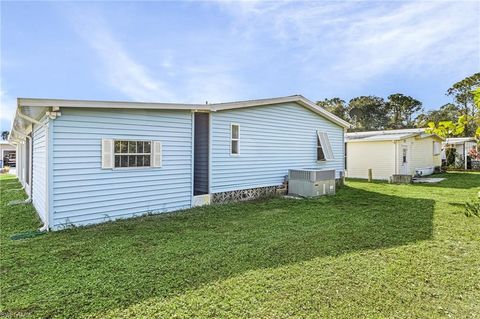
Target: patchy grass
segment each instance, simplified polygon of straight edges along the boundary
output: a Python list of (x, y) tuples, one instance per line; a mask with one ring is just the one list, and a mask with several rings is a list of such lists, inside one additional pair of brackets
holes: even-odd
[(287, 318), (291, 317), (380, 318), (432, 318), (437, 317), (480, 318), (480, 219), (464, 217), (461, 204), (475, 197), (480, 188), (480, 173), (449, 173), (446, 180), (438, 184), (424, 185), (393, 185), (375, 182), (351, 181), (335, 196), (309, 200), (278, 199), (198, 208), (179, 214), (150, 216), (85, 228), (73, 229), (22, 240), (12, 241), (9, 236), (25, 231), (35, 230), (40, 224), (31, 205), (5, 206), (9, 201), (26, 197), (21, 191), (7, 191), (20, 186), (12, 176), (1, 176), (1, 258), (0, 262), (1, 294), (0, 317), (64, 317), (119, 318), (148, 317)]

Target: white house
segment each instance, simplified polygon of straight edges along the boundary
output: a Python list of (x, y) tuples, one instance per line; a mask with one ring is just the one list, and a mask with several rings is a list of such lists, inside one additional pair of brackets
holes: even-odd
[(448, 150), (454, 150), (454, 159), (455, 165), (465, 169), (469, 169), (468, 164), (469, 164), (468, 157), (468, 153), (470, 149), (477, 147), (477, 143), (474, 137), (459, 137), (455, 138), (448, 138), (441, 144), (443, 145), (442, 150), (442, 160), (447, 161), (447, 154)]
[(434, 169), (441, 166), (441, 142), (444, 140), (436, 135), (425, 133), (425, 129), (402, 129), (398, 130), (391, 130), (347, 133), (345, 138), (346, 144), (346, 176), (353, 178), (368, 178), (368, 172), (371, 168), (373, 179), (389, 180), (392, 175), (427, 175), (433, 173)]
[(218, 202), (226, 198), (249, 197), (256, 193), (273, 192), (282, 185), (289, 169), (310, 168), (335, 170), (337, 179), (344, 174), (344, 133), (349, 124), (303, 97), (297, 95), (286, 97), (215, 104), (180, 104), (38, 99), (19, 98), (10, 138), (18, 147), (18, 175), (47, 229), (58, 229), (74, 225), (83, 225), (153, 213), (160, 213), (188, 208), (203, 203)]
[(0, 163), (0, 168), (2, 168), (5, 166), (15, 166), (16, 164), (16, 147), (8, 142), (9, 141), (0, 141), (0, 156), (1, 154)]

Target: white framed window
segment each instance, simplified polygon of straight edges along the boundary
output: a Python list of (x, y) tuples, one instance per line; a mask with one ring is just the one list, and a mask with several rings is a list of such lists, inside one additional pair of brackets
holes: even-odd
[(240, 147), (239, 142), (240, 144), (240, 126), (241, 125), (232, 123), (231, 126), (230, 145), (230, 155), (239, 155)]
[(148, 167), (162, 167), (162, 150), (161, 143), (157, 141), (125, 140), (102, 139), (102, 169), (121, 168)]
[(152, 151), (152, 141), (136, 141), (114, 140), (114, 168), (125, 167), (151, 167)]
[(433, 144), (433, 153), (434, 157), (435, 155), (439, 155), (441, 152), (441, 144), (438, 142), (434, 141)]
[(322, 161), (333, 160), (334, 158), (333, 151), (327, 133), (319, 131), (317, 131), (317, 161)]

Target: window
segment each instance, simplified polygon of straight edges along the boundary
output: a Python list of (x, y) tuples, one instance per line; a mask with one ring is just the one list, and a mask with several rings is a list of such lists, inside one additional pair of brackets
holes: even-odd
[(433, 155), (439, 155), (441, 153), (441, 149), (440, 144), (439, 142), (435, 142), (434, 140), (433, 145)]
[(407, 162), (407, 150), (408, 149), (404, 148), (402, 150), (402, 164), (408, 163)]
[(151, 158), (152, 154), (150, 141), (123, 141), (116, 140), (114, 143), (114, 167), (147, 167), (151, 166)]
[(230, 154), (233, 155), (238, 155), (239, 153), (239, 148), (240, 130), (240, 126), (237, 124), (231, 124), (231, 137)]
[(132, 141), (124, 140), (102, 139), (101, 144), (101, 168), (105, 169), (139, 167), (162, 167), (162, 145), (160, 141)]
[(323, 132), (317, 131), (317, 161), (323, 161), (330, 160), (334, 159), (333, 152), (327, 133)]

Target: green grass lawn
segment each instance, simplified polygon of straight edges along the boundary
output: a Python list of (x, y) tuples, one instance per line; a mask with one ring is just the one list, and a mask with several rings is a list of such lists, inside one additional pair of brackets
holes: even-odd
[(6, 206), (10, 200), (26, 198), (22, 191), (7, 191), (20, 186), (13, 177), (1, 176), (1, 258), (0, 262), (1, 294), (0, 317), (21, 318), (25, 317), (162, 318), (189, 318), (193, 317), (226, 318), (438, 318), (480, 318), (480, 219), (463, 216), (461, 204), (475, 197), (480, 188), (480, 174), (449, 173), (446, 180), (438, 184), (424, 185), (397, 185), (351, 181), (334, 196), (307, 200), (277, 199), (198, 208), (180, 213), (144, 217), (84, 228), (72, 229), (23, 240), (11, 240), (10, 236), (23, 231), (35, 230), (40, 224), (31, 205)]

